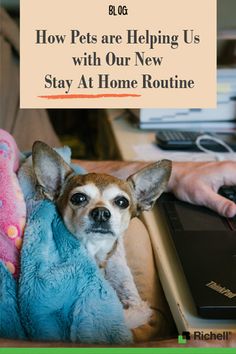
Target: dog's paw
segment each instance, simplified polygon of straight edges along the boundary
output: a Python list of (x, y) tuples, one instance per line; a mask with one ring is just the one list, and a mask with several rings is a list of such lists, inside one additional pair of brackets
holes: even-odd
[(130, 305), (128, 309), (124, 310), (125, 312), (125, 320), (127, 325), (129, 329), (133, 329), (148, 323), (153, 313), (147, 302), (143, 301), (138, 304), (132, 305)]

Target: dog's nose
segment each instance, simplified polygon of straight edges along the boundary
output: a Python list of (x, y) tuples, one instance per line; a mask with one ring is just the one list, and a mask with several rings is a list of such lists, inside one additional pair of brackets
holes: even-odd
[(111, 214), (109, 210), (107, 208), (103, 207), (96, 207), (98, 208), (94, 208), (90, 213), (91, 218), (96, 222), (105, 222), (109, 220), (111, 216)]

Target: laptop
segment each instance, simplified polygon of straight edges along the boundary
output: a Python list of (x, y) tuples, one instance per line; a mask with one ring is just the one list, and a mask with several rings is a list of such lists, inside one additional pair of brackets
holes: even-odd
[[(173, 243), (192, 295), (198, 313), (200, 317), (211, 319), (236, 319), (236, 218), (232, 219), (223, 218), (214, 212), (204, 207), (195, 206), (178, 200), (171, 194), (163, 194), (158, 201), (159, 209), (167, 225), (169, 235)], [(220, 192), (231, 199), (236, 197), (236, 190), (230, 190), (227, 188)]]

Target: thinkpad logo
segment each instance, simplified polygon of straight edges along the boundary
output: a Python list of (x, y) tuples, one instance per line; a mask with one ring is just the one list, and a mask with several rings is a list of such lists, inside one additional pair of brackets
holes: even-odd
[(232, 292), (231, 290), (220, 285), (213, 281), (210, 281), (210, 282), (206, 284), (206, 286), (219, 293), (220, 294), (225, 295), (223, 296), (227, 297), (231, 299), (235, 297), (236, 297), (236, 293)]

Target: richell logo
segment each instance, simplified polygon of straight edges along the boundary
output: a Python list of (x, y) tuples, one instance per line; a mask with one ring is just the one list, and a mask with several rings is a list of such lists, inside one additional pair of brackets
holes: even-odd
[(215, 333), (211, 331), (206, 333), (205, 331), (205, 333), (202, 331), (194, 331), (193, 334), (189, 334), (191, 333), (187, 331), (183, 331), (181, 335), (178, 336), (178, 344), (186, 344), (188, 340), (192, 339), (193, 340), (201, 340), (205, 341), (210, 340), (216, 340), (220, 341), (229, 340), (231, 333), (232, 332), (227, 331)]

